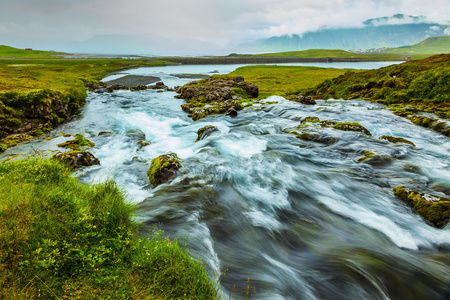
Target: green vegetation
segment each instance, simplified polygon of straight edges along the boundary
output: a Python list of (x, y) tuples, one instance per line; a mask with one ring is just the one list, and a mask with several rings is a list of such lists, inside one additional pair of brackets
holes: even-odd
[(366, 61), (383, 61), (387, 61), (404, 60), (406, 57), (397, 55), (389, 54), (357, 54), (355, 53), (337, 49), (333, 50), (321, 49), (311, 49), (307, 50), (299, 51), (275, 52), (273, 53), (255, 54), (237, 54), (233, 53), (231, 56), (259, 57), (287, 57), (294, 58), (315, 59), (319, 59), (330, 60), (338, 58), (343, 58), (352, 59), (355, 61), (365, 60)]
[(67, 168), (53, 161), (33, 158), (25, 160), (10, 162), (0, 164), (0, 299), (66, 299), (216, 299), (217, 286), (209, 281), (202, 264), (189, 256), (187, 250), (183, 250), (178, 243), (165, 237), (162, 232), (155, 229), (148, 237), (141, 237), (137, 234), (139, 225), (131, 220), (135, 207), (125, 201), (124, 192), (118, 188), (114, 182), (110, 181), (95, 185), (81, 185)]
[(433, 225), (438, 228), (442, 228), (449, 222), (450, 218), (450, 199), (445, 198), (436, 196), (423, 194), (419, 194), (413, 191), (409, 190), (402, 186), (393, 189), (395, 195), (411, 207), (423, 218), (428, 221)]
[[(259, 98), (265, 98), (272, 95), (284, 95), (287, 93), (293, 93), (299, 90), (312, 87), (328, 79), (334, 78), (343, 74), (349, 70), (329, 68), (310, 67), (282, 66), (259, 65), (257, 66), (249, 66), (241, 67), (230, 73), (229, 75), (236, 76), (242, 76), (249, 82), (251, 82), (259, 87)], [(360, 72), (356, 70), (353, 72)]]
[(408, 62), (379, 69), (359, 72), (348, 71), (344, 74), (336, 78), (326, 80), (312, 88), (299, 89), (296, 93), (309, 95), (315, 98), (330, 99), (328, 98), (357, 99), (362, 99), (380, 102), (386, 104), (395, 104), (395, 107), (411, 106), (421, 110), (434, 112), (450, 118), (450, 54), (433, 56), (423, 60)]
[(406, 46), (388, 49), (382, 52), (386, 53), (405, 54), (411, 55), (424, 54), (432, 55), (435, 54), (443, 54), (450, 53), (450, 36), (440, 36), (436, 37), (431, 37), (421, 42), (411, 46)]
[(64, 54), (60, 52), (47, 51), (31, 50), (19, 49), (3, 45), (0, 45), (0, 59), (5, 58), (48, 58), (52, 56), (53, 55)]

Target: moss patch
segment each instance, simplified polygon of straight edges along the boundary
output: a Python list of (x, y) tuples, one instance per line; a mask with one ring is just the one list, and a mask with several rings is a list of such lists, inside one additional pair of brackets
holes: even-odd
[(395, 195), (411, 207), (423, 218), (428, 221), (434, 226), (438, 228), (442, 228), (449, 222), (450, 216), (450, 199), (426, 194), (420, 194), (416, 192), (409, 190), (402, 186), (400, 186), (393, 189)]

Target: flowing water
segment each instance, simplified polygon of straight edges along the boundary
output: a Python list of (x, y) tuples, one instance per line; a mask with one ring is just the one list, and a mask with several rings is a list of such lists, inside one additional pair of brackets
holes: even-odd
[[(413, 125), (406, 119), (396, 116), (381, 105), (363, 101), (346, 101), (338, 100), (318, 101), (318, 105), (308, 106), (276, 97), (268, 99), (276, 104), (259, 103), (240, 112), (235, 119), (220, 114), (194, 122), (179, 108), (185, 101), (174, 98), (175, 92), (139, 91), (117, 91), (111, 94), (89, 94), (86, 105), (78, 117), (49, 134), (51, 140), (38, 139), (8, 150), (2, 157), (19, 153), (39, 152), (52, 153), (48, 149), (58, 150), (57, 144), (69, 139), (59, 133), (82, 133), (97, 145), (90, 151), (101, 161), (101, 165), (87, 168), (76, 173), (83, 182), (101, 181), (112, 177), (129, 192), (129, 200), (139, 204), (136, 218), (145, 225), (144, 229), (160, 223), (170, 236), (182, 240), (187, 237), (186, 245), (193, 257), (201, 257), (211, 275), (225, 273), (220, 278), (221, 293), (227, 297), (244, 298), (249, 277), (250, 290), (257, 290), (252, 299), (441, 299), (450, 278), (450, 227), (437, 229), (430, 226), (393, 195), (392, 188), (401, 185), (447, 197), (435, 187), (450, 186), (450, 139), (433, 131)], [(317, 130), (334, 142), (327, 144), (303, 141), (282, 130), (298, 126), (301, 119), (308, 116), (316, 116), (323, 120), (358, 122), (367, 128), (373, 136), (327, 128)], [(237, 66), (175, 66), (131, 70), (126, 73), (159, 76), (170, 88), (193, 80), (176, 74), (209, 74), (213, 72), (228, 73)], [(146, 173), (153, 158), (168, 152), (177, 153), (183, 166), (174, 181), (151, 189)], [(369, 164), (357, 161), (368, 151), (389, 156), (388, 160)], [(214, 125), (220, 130), (203, 140), (196, 142), (197, 130), (206, 125)], [(382, 134), (406, 138), (416, 145), (394, 144), (378, 139)], [(138, 150), (137, 141), (143, 136), (127, 134), (130, 129), (140, 129), (151, 144)], [(98, 136), (99, 131), (109, 131), (113, 133)], [(363, 67), (377, 67), (381, 65), (368, 65)]]

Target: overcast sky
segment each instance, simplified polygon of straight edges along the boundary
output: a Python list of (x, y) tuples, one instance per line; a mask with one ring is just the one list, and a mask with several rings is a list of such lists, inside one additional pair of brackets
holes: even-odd
[[(423, 15), (432, 20), (447, 24), (450, 20), (450, 0), (263, 0), (96, 0), (0, 0), (0, 44), (15, 43), (19, 47), (25, 44), (40, 41), (40, 46), (45, 48), (45, 42), (52, 48), (55, 41), (86, 41), (97, 36), (114, 34), (125, 35), (138, 35), (142, 41), (153, 41), (160, 40), (162, 44), (175, 45), (172, 41), (177, 41), (181, 48), (194, 40), (223, 47), (242, 42), (278, 35), (300, 33), (327, 27), (350, 27), (361, 26), (362, 22), (367, 19), (393, 15), (399, 13), (410, 15)], [(151, 42), (146, 45), (151, 48)]]

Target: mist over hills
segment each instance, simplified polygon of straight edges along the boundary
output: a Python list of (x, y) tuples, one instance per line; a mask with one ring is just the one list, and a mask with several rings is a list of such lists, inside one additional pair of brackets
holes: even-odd
[(450, 35), (450, 26), (433, 22), (422, 16), (407, 16), (400, 14), (390, 17), (385, 17), (367, 20), (363, 23), (363, 27), (355, 28), (330, 28), (307, 32), (301, 35), (295, 34), (291, 35), (275, 36), (239, 45), (236, 50), (241, 51), (251, 51), (255, 52), (274, 51), (290, 51), (312, 49), (364, 49), (388, 47), (391, 48), (416, 44), (430, 37)]

